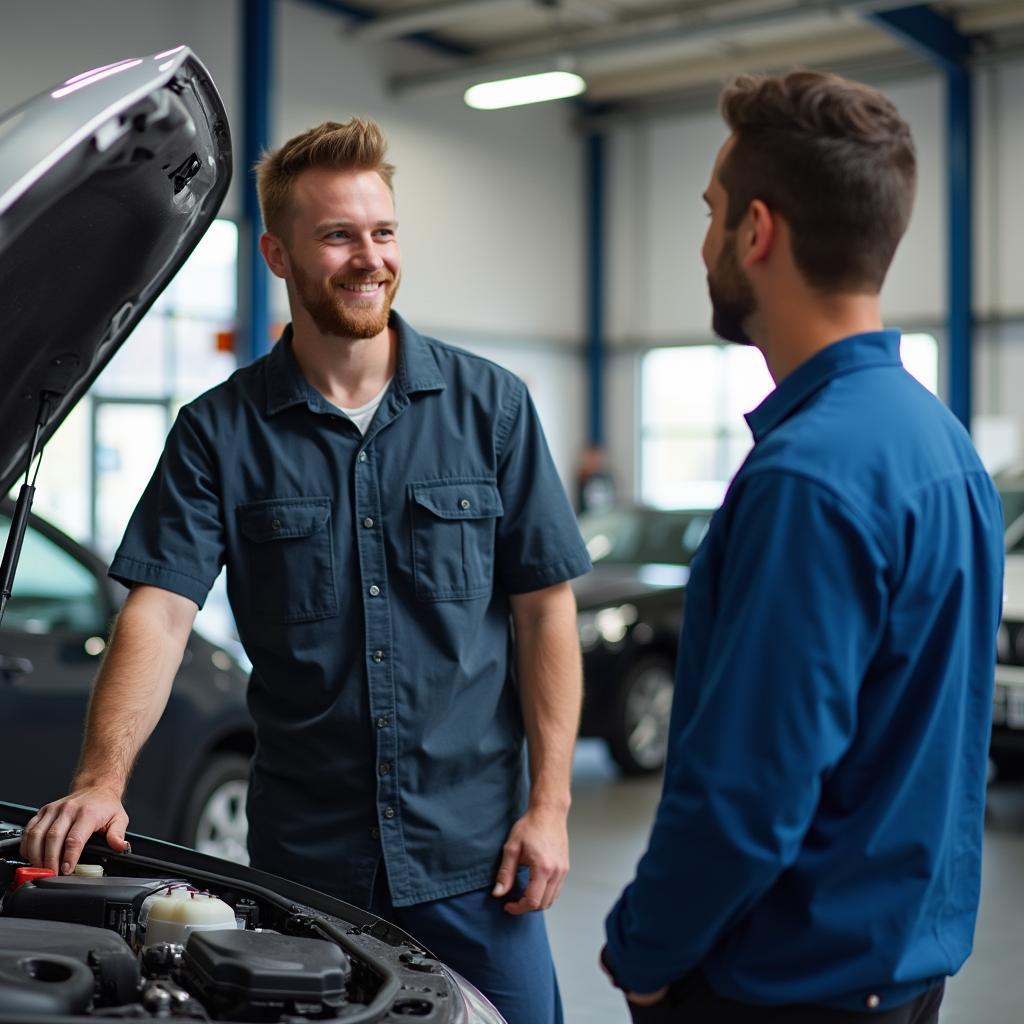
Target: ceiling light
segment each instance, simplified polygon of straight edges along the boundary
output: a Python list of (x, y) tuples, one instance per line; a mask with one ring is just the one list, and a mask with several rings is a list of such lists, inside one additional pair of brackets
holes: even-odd
[(586, 83), (580, 75), (566, 71), (552, 71), (477, 84), (467, 89), (464, 95), (465, 104), (475, 109), (490, 110), (566, 98), (578, 95), (586, 89)]

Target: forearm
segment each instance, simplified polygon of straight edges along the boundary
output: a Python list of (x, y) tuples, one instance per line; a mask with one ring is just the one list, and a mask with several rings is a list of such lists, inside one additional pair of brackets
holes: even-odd
[(582, 697), (582, 668), (576, 626), (576, 608), (571, 589), (567, 584), (544, 591), (545, 599), (532, 601), (525, 609), (521, 606), (515, 617), (517, 653), (522, 707), (527, 738), (531, 781), (530, 807), (547, 807), (567, 811), (570, 801), (570, 782), (573, 752), (579, 721)]
[(72, 788), (105, 787), (121, 796), (138, 754), (163, 712), (184, 651), (196, 606), (185, 599), (151, 587), (138, 587), (130, 594), (117, 620), (108, 650), (95, 685), (88, 712), (82, 753)]

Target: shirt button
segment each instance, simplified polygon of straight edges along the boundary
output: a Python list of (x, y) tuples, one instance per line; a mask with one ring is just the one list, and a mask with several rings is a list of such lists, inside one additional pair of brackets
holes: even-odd
[(279, 530), (281, 527), (281, 522), (278, 518), (271, 521), (271, 526), (273, 530)]
[(378, 827), (375, 826), (370, 829), (370, 835), (372, 839), (378, 839), (380, 834)]
[(394, 818), (396, 813), (394, 808), (390, 806), (386, 806), (384, 810), (384, 817), (388, 819)]
[(379, 596), (380, 592), (380, 587), (375, 584), (369, 587), (368, 591), (370, 596), (373, 597)]
[(370, 517), (366, 517), (363, 521), (363, 526), (368, 529), (373, 527), (375, 521)]
[(368, 457), (365, 451), (360, 451), (357, 457), (357, 461), (361, 463), (365, 463)]
[(380, 775), (385, 776), (389, 774), (391, 770), (391, 764), (388, 762), (382, 762), (379, 767), (379, 771)]
[(878, 1008), (881, 1002), (880, 997), (876, 994), (870, 994), (866, 999), (866, 1005), (868, 1009), (874, 1010)]
[(463, 498), (459, 503), (461, 510), (468, 510), (471, 506), (471, 502), (467, 499)]
[(385, 729), (388, 725), (388, 718), (385, 716), (380, 716), (376, 721), (376, 725), (378, 729)]
[(376, 663), (381, 663), (384, 658), (384, 652), (380, 650), (375, 650), (372, 655), (372, 660)]

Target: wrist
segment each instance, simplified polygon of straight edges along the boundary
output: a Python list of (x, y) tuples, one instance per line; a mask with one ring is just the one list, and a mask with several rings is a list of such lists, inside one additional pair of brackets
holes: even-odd
[(531, 793), (527, 809), (534, 812), (553, 815), (567, 816), (571, 805), (571, 797), (567, 791), (563, 793), (553, 792), (539, 792), (535, 791)]
[(86, 770), (76, 773), (72, 781), (71, 790), (72, 794), (87, 789), (107, 790), (118, 799), (122, 799), (125, 787), (124, 781), (105, 774), (93, 773)]

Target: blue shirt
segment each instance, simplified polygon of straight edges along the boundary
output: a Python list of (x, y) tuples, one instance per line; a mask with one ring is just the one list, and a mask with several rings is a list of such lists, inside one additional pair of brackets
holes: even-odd
[(541, 589), (586, 572), (591, 565), (523, 381), (488, 361), (422, 336), (395, 316), (400, 341), (396, 374), (366, 434), (306, 382), (292, 351), (289, 329), (269, 354), (182, 409), (110, 570), (115, 579), (164, 587), (202, 604), (222, 565), (239, 635), (253, 666), (248, 697), (258, 737), (249, 796), (250, 851), (255, 865), (368, 907), (375, 873), (383, 857), (394, 905), (408, 905), (492, 885), (503, 841), (524, 806), (523, 725), (511, 651), (509, 595)]
[(1003, 523), (997, 494), (960, 423), (900, 366), (898, 331), (857, 335), (829, 346), (796, 369), (748, 418), (755, 440), (690, 568), (663, 794), (650, 840), (636, 875), (607, 919), (609, 958), (624, 988), (650, 992), (698, 967), (719, 995), (752, 1004), (810, 1003), (848, 1010), (892, 1009), (956, 971), (970, 952), (979, 895), (983, 817), (995, 654), (1002, 591)]

